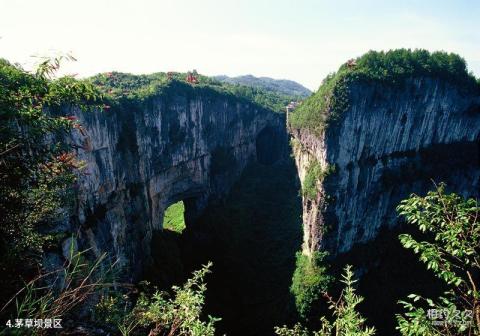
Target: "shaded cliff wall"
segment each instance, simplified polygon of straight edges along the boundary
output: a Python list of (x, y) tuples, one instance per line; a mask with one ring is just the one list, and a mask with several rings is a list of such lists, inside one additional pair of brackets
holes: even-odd
[(247, 101), (206, 88), (194, 88), (186, 84), (174, 83), (161, 93), (142, 101), (125, 98), (104, 112), (89, 112), (73, 111), (85, 129), (86, 135), (75, 133), (70, 140), (85, 147), (79, 153), (79, 157), (87, 163), (87, 169), (79, 178), (77, 186), (77, 202), (70, 221), (64, 224), (64, 230), (77, 233), (80, 246), (91, 247), (95, 253), (108, 252), (112, 259), (118, 259), (126, 276), (137, 277), (149, 262), (151, 237), (154, 230), (161, 230), (164, 211), (171, 204), (180, 200), (185, 200), (187, 227), (209, 203), (223, 198), (248, 163), (263, 159), (261, 153), (257, 156), (257, 138), (259, 134), (276, 140), (270, 144), (281, 156), (286, 152), (287, 142), (283, 116), (264, 109)]
[(389, 85), (373, 82), (352, 84), (349, 91), (350, 108), (320, 134), (313, 134), (305, 129), (292, 129), (293, 147), (300, 178), (303, 185), (309, 165), (315, 160), (322, 168), (335, 167), (335, 172), (318, 181), (316, 198), (303, 197), (304, 253), (308, 254), (321, 248), (326, 249), (335, 255), (350, 250), (355, 243), (367, 242), (375, 238), (381, 228), (393, 228), (398, 221), (395, 209), (399, 202), (411, 193), (423, 193), (433, 188), (433, 182), (446, 182), (450, 190), (468, 196), (480, 197), (480, 96), (444, 81), (431, 78), (414, 78), (395, 85)]

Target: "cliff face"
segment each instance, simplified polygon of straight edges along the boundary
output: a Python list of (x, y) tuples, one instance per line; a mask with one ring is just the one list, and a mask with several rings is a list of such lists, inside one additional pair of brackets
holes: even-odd
[(77, 233), (80, 246), (92, 248), (94, 253), (108, 252), (113, 260), (118, 259), (121, 266), (133, 277), (137, 277), (149, 260), (152, 231), (161, 230), (164, 210), (171, 204), (180, 200), (185, 201), (187, 226), (198, 216), (208, 203), (221, 200), (249, 162), (265, 160), (269, 162), (277, 159), (286, 152), (286, 135), (283, 116), (264, 109), (246, 101), (205, 88), (196, 88), (178, 84), (169, 88), (163, 93), (141, 103), (126, 99), (104, 112), (67, 111), (68, 114), (75, 114), (86, 131), (85, 137), (78, 133), (72, 135), (71, 141), (84, 147), (79, 153), (79, 158), (86, 162), (88, 168), (79, 178), (76, 192), (77, 200), (70, 221), (64, 224), (64, 231)]
[(333, 255), (350, 250), (355, 243), (372, 241), (382, 228), (392, 228), (398, 221), (395, 207), (411, 193), (425, 193), (433, 188), (433, 182), (446, 182), (450, 190), (468, 196), (480, 197), (480, 97), (445, 81), (424, 77), (406, 80), (394, 86), (372, 82), (352, 84), (349, 90), (349, 108), (320, 134), (314, 134), (305, 129), (291, 129), (295, 157), (302, 185), (309, 167), (315, 160), (322, 168), (335, 167), (335, 171), (317, 182), (316, 198), (303, 197), (304, 253), (308, 254), (321, 248), (328, 249)]

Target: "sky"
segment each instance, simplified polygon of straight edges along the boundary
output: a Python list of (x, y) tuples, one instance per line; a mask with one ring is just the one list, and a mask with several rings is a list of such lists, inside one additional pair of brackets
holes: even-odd
[(420, 48), (458, 53), (465, 58), (470, 69), (476, 76), (480, 77), (480, 1), (475, 0), (273, 0), (76, 0), (0, 0), (0, 56), (29, 69), (38, 60), (34, 56), (47, 56), (70, 53), (79, 61), (63, 66), (64, 73), (78, 73), (80, 77), (113, 70), (134, 73), (149, 73), (163, 71), (185, 71), (197, 69), (200, 74), (237, 76), (247, 74), (294, 80), (313, 90), (317, 89), (324, 77), (335, 70), (347, 60), (361, 55), (369, 50), (386, 50), (396, 48)]

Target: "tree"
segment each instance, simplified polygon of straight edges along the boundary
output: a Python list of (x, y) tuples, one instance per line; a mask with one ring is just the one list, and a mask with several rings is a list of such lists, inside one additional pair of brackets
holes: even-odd
[(321, 316), (321, 329), (311, 334), (307, 329), (303, 328), (300, 324), (296, 324), (292, 330), (286, 327), (275, 327), (276, 334), (280, 336), (334, 336), (371, 336), (375, 334), (375, 328), (365, 327), (366, 319), (356, 310), (357, 306), (363, 301), (363, 297), (356, 294), (354, 286), (357, 281), (353, 277), (354, 275), (351, 266), (347, 265), (342, 276), (341, 282), (346, 286), (337, 301), (326, 295), (330, 304), (329, 308), (332, 310), (335, 319), (333, 323), (329, 322), (327, 318)]
[(92, 85), (85, 81), (78, 81), (71, 77), (53, 78), (63, 59), (74, 59), (68, 56), (51, 59), (43, 59), (35, 73), (30, 73), (0, 58), (0, 244), (0, 268), (4, 276), (0, 282), (3, 297), (11, 296), (12, 290), (22, 283), (21, 278), (32, 278), (36, 276), (36, 271), (44, 246), (52, 240), (51, 236), (41, 235), (39, 229), (46, 226), (61, 215), (60, 211), (75, 180), (75, 171), (81, 167), (81, 162), (76, 160), (74, 150), (57, 140), (63, 135), (75, 129), (82, 131), (81, 127), (73, 116), (55, 116), (55, 110), (67, 105), (74, 105), (84, 109), (94, 106), (100, 97)]
[(132, 305), (123, 298), (106, 296), (97, 304), (96, 315), (106, 323), (115, 325), (123, 336), (126, 336), (143, 328), (141, 335), (160, 336), (173, 336), (177, 335), (190, 336), (213, 336), (215, 332), (215, 323), (221, 319), (208, 316), (208, 322), (200, 320), (205, 300), (206, 283), (204, 279), (213, 264), (210, 262), (199, 270), (194, 272), (192, 277), (182, 286), (172, 286), (173, 297), (166, 292), (155, 291), (152, 295), (142, 293), (133, 308), (128, 308)]
[(449, 194), (445, 193), (445, 185), (441, 184), (435, 191), (431, 191), (424, 197), (412, 195), (398, 206), (399, 214), (405, 217), (407, 223), (417, 226), (427, 239), (426, 241), (418, 241), (408, 234), (399, 235), (402, 245), (420, 256), (420, 260), (441, 279), (446, 283), (448, 289), (443, 296), (434, 300), (413, 294), (409, 295), (411, 302), (401, 301), (407, 313), (397, 315), (398, 329), (404, 335), (478, 335), (480, 331), (480, 294), (479, 290), (480, 276), (480, 207), (475, 199), (465, 199), (453, 193)]
[(312, 314), (312, 309), (319, 301), (323, 293), (327, 291), (328, 286), (331, 281), (331, 277), (327, 273), (327, 268), (324, 261), (328, 253), (324, 252), (314, 252), (311, 256), (307, 256), (300, 252), (298, 252), (296, 256), (296, 268), (292, 280), (291, 293), (294, 294), (296, 307), (299, 314), (302, 319), (307, 320)]

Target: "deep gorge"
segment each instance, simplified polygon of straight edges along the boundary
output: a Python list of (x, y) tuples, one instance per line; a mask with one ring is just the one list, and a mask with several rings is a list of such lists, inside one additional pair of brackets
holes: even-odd
[[(393, 315), (397, 310), (396, 301), (413, 290), (430, 293), (434, 278), (422, 269), (418, 261), (402, 254), (396, 235), (406, 230), (394, 210), (399, 202), (413, 192), (422, 194), (431, 189), (433, 182), (445, 182), (451, 190), (469, 197), (479, 197), (480, 122), (478, 93), (439, 78), (411, 76), (393, 85), (375, 81), (353, 82), (348, 88), (346, 109), (320, 131), (292, 125), (285, 116), (244, 98), (225, 93), (208, 86), (194, 86), (173, 80), (160, 91), (142, 99), (125, 97), (113, 102), (111, 109), (86, 113), (74, 108), (63, 109), (62, 113), (76, 116), (85, 129), (84, 134), (74, 132), (68, 141), (82, 146), (77, 155), (87, 163), (87, 172), (80, 174), (76, 189), (76, 202), (69, 219), (56, 224), (55, 231), (76, 235), (76, 245), (91, 249), (94, 254), (107, 252), (112, 261), (118, 260), (123, 281), (134, 282), (147, 279), (162, 288), (182, 283), (192, 271), (209, 261), (214, 261), (213, 274), (209, 275), (205, 314), (222, 317), (216, 333), (235, 335), (271, 335), (274, 327), (298, 320), (298, 316), (290, 289), (297, 250), (308, 258), (320, 251), (329, 251), (327, 261), (336, 277), (345, 263), (354, 264), (360, 277), (360, 288), (381, 311), (368, 305), (361, 308), (369, 320), (374, 321), (382, 334), (388, 334), (394, 327)], [(180, 234), (163, 229), (164, 212), (170, 205), (180, 201), (185, 205), (185, 230)], [(52, 251), (45, 256), (47, 267), (61, 266), (62, 256)], [(416, 272), (422, 284), (408, 282), (410, 272)], [(383, 279), (380, 287), (368, 283)], [(401, 270), (396, 270), (395, 263), (403, 264)], [(391, 292), (386, 297), (380, 288)], [(287, 117), (297, 116), (295, 111)]]
[[(142, 101), (127, 98), (105, 112), (87, 112), (67, 110), (62, 113), (76, 115), (85, 129), (85, 135), (75, 133), (69, 141), (82, 144), (79, 156), (87, 162), (88, 171), (80, 176), (77, 188), (77, 203), (70, 221), (56, 228), (77, 233), (78, 246), (91, 249), (98, 254), (107, 251), (111, 260), (118, 260), (125, 280), (134, 282), (145, 279), (164, 289), (183, 282), (193, 271), (212, 260), (214, 264), (213, 273), (209, 275), (206, 314), (223, 317), (217, 330), (232, 335), (272, 335), (273, 327), (284, 323), (296, 315), (289, 288), (295, 265), (295, 254), (301, 246), (301, 200), (299, 196), (300, 185), (289, 147), (284, 116), (245, 100), (218, 93), (208, 88), (197, 88), (174, 82), (164, 93)], [(163, 214), (167, 207), (179, 201), (184, 201), (186, 229), (180, 234), (162, 229)], [(63, 258), (51, 253), (46, 256), (52, 268)]]
[(218, 0), (196, 1), (3, 1), (0, 14), (0, 303), (0, 335), (37, 336), (480, 336), (480, 34), (478, 30), (480, 1), (240, 1)]
[[(78, 155), (87, 163), (88, 170), (80, 175), (77, 187), (77, 202), (70, 221), (59, 229), (75, 232), (78, 228), (80, 245), (92, 246), (95, 251), (108, 251), (112, 258), (117, 258), (131, 280), (138, 279), (145, 265), (150, 263), (150, 241), (154, 231), (162, 230), (163, 212), (171, 204), (181, 200), (185, 201), (187, 223), (192, 223), (209, 204), (221, 201), (249, 163), (257, 162), (257, 136), (262, 149), (262, 134), (268, 134), (277, 140), (274, 151), (268, 152), (278, 161), (287, 154), (287, 141), (283, 117), (250, 102), (220, 94), (211, 89), (197, 89), (185, 84), (173, 83), (163, 95), (152, 97), (143, 102), (126, 99), (120, 102), (109, 111), (86, 113), (79, 110), (68, 110), (63, 113), (76, 114), (86, 131), (86, 136), (76, 132), (70, 141), (83, 146)], [(260, 149), (260, 161), (264, 157)], [(265, 160), (273, 160), (265, 154)]]

